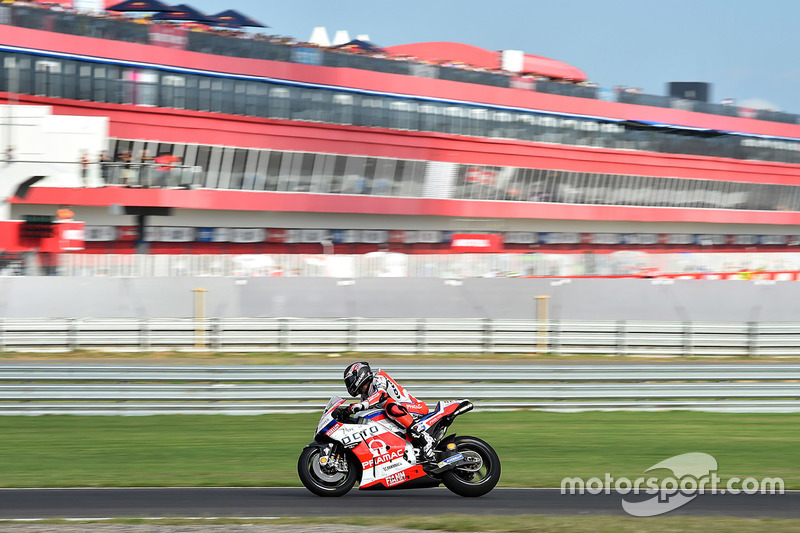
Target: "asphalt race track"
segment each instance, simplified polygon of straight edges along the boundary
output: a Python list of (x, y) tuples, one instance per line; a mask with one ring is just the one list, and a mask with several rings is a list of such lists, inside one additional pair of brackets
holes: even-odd
[[(616, 494), (582, 495), (562, 495), (559, 489), (496, 489), (482, 498), (464, 498), (455, 495), (443, 488), (373, 492), (354, 491), (341, 498), (321, 498), (313, 495), (303, 488), (121, 488), (99, 489), (0, 489), (0, 519), (146, 517), (279, 517), (400, 514), (409, 509), (426, 516), (451, 513), (481, 515), (551, 514), (556, 515), (626, 515), (621, 506), (621, 496)], [(705, 516), (721, 515), (756, 518), (800, 518), (800, 491), (793, 491), (780, 495), (720, 495), (702, 494), (679, 508), (669, 512), (669, 516), (682, 515)]]

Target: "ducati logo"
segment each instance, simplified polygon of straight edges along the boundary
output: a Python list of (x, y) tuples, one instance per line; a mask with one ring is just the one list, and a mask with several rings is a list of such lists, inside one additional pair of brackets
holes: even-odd
[(362, 467), (367, 468), (396, 460), (397, 459), (403, 458), (403, 450), (397, 451), (386, 452), (387, 446), (381, 439), (374, 438), (370, 440), (368, 447), (373, 457), (371, 461), (365, 461), (362, 463)]

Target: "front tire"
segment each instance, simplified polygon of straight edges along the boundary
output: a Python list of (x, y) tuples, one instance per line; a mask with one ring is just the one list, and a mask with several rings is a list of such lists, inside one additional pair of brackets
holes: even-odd
[(317, 447), (308, 447), (303, 450), (298, 461), (298, 474), (303, 485), (314, 494), (324, 497), (336, 497), (344, 495), (352, 489), (358, 479), (358, 469), (350, 454), (346, 454), (347, 472), (337, 472), (331, 473), (323, 471), (319, 461), (321, 450)]
[(461, 436), (454, 439), (459, 452), (477, 459), (475, 463), (460, 466), (441, 474), (443, 484), (454, 493), (466, 497), (477, 497), (485, 495), (493, 489), (499, 481), (501, 473), (501, 464), (498, 456), (491, 446), (484, 441), (475, 437)]

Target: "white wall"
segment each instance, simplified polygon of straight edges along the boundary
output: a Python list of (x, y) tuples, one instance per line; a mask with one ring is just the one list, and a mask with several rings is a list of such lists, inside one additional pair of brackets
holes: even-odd
[[(5, 198), (13, 194), (20, 183), (33, 176), (40, 175), (48, 176), (37, 184), (50, 187), (72, 187), (81, 186), (79, 159), (82, 152), (86, 151), (92, 161), (96, 159), (100, 151), (106, 148), (108, 136), (108, 118), (52, 115), (50, 106), (2, 105), (0, 109), (3, 124), (0, 128), (0, 177), (0, 198)], [(0, 205), (0, 220), (11, 218), (11, 209), (6, 202)], [(15, 150), (15, 161), (9, 165), (5, 160), (6, 150), (10, 144)], [(96, 168), (91, 168), (89, 178), (89, 185), (99, 185)]]

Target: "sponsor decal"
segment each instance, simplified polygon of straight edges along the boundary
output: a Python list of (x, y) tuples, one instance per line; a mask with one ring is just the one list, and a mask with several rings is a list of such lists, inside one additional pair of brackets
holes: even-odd
[(394, 462), (396, 463), (391, 463), (382, 467), (382, 470), (384, 473), (388, 472), (392, 472), (390, 471), (395, 470), (404, 466), (404, 462)]
[(453, 234), (451, 240), (451, 249), (465, 252), (469, 251), (478, 252), (493, 252), (500, 251), (502, 247), (502, 239), (500, 235), (490, 234)]
[(399, 459), (403, 459), (403, 452), (397, 450), (387, 453), (380, 455), (375, 455), (375, 452), (371, 449), (370, 449), (373, 454), (373, 459), (369, 461), (362, 462), (362, 467), (367, 468), (380, 465), (386, 463)]
[(459, 454), (454, 455), (443, 460), (438, 463), (438, 467), (440, 468), (458, 461), (464, 458), (462, 453), (457, 453)]
[(373, 426), (353, 434), (344, 436), (341, 440), (343, 445), (347, 446), (356, 443), (361, 440), (365, 440), (379, 431), (379, 429), (377, 426)]
[(407, 475), (403, 472), (399, 472), (391, 475), (386, 478), (386, 482), (387, 486), (392, 486), (401, 483), (405, 482), (407, 479)]

